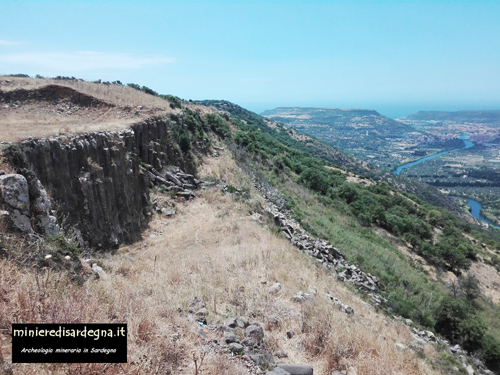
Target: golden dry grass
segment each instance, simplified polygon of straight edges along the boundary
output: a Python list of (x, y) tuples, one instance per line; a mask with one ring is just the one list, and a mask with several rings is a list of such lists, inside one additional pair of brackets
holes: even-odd
[(152, 108), (158, 108), (167, 109), (169, 106), (169, 102), (162, 99), (124, 85), (110, 85), (85, 81), (73, 80), (59, 80), (47, 78), (37, 79), (20, 77), (0, 76), (0, 87), (2, 91), (12, 91), (20, 89), (33, 90), (49, 85), (57, 85), (71, 88), (84, 94), (92, 96), (104, 102), (120, 106), (125, 106), (129, 105), (134, 107), (141, 106)]
[[(229, 317), (244, 315), (265, 327), (265, 346), (270, 353), (281, 349), (289, 355), (285, 362), (313, 364), (316, 374), (330, 374), (332, 370), (349, 370), (351, 374), (435, 374), (432, 370), (410, 350), (396, 350), (394, 343), (412, 344), (409, 328), (389, 319), (367, 307), (331, 274), (294, 248), (271, 227), (250, 219), (251, 210), (259, 207), (262, 201), (253, 190), (251, 204), (215, 189), (203, 191), (193, 202), (175, 202), (177, 214), (171, 218), (157, 216), (152, 221), (143, 241), (120, 249), (116, 255), (107, 255), (97, 261), (108, 273), (108, 278), (88, 281), (82, 286), (72, 285), (63, 275), (41, 270), (42, 282), (37, 284), (33, 271), (19, 268), (9, 261), (2, 260), (0, 266), (0, 349), (8, 362), (10, 348), (8, 330), (13, 322), (124, 322), (128, 324), (128, 365), (94, 364), (14, 364), (14, 373), (33, 374), (90, 374), (95, 373), (118, 374), (195, 374), (192, 352), (199, 355), (212, 338), (220, 339), (221, 334), (206, 327), (201, 327), (185, 314), (194, 296), (204, 300), (209, 313), (207, 317), (209, 325), (216, 325)], [(250, 186), (250, 182), (227, 156), (207, 159), (200, 171), (206, 176), (226, 178), (227, 182), (237, 187)], [(206, 355), (201, 374), (248, 374), (247, 364), (237, 358), (211, 351)], [(307, 292), (311, 285), (317, 289), (313, 304), (304, 305), (292, 302), (291, 297), (300, 290)], [(335, 308), (328, 298), (327, 292), (355, 309), (355, 316), (349, 316)], [(282, 292), (271, 296), (267, 290), (275, 282), (282, 283)], [(292, 329), (297, 333), (291, 340), (287, 338), (286, 331)], [(436, 354), (429, 346), (425, 351), (430, 357)]]
[[(57, 103), (46, 101), (36, 101), (22, 102), (6, 107), (0, 104), (0, 129), (2, 133), (0, 141), (15, 142), (30, 137), (46, 137), (64, 133), (81, 133), (104, 130), (113, 131), (127, 129), (130, 125), (151, 117), (166, 116), (173, 113), (178, 114), (182, 111), (177, 108), (172, 109), (168, 101), (132, 88), (127, 86), (72, 80), (38, 79), (4, 76), (0, 76), (0, 90), (7, 92), (21, 89), (34, 90), (50, 85), (57, 85), (71, 88), (79, 92), (93, 97), (104, 103), (111, 104), (113, 107), (88, 107), (80, 106), (61, 100)], [(210, 110), (192, 103), (185, 103), (184, 107), (206, 112)]]

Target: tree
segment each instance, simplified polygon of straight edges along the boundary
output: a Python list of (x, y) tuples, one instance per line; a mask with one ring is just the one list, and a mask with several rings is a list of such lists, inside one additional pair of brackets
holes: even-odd
[(358, 198), (359, 194), (358, 190), (350, 184), (348, 183), (342, 183), (338, 188), (337, 193), (338, 191), (338, 196), (343, 199), (349, 204), (354, 201)]
[(300, 175), (300, 181), (307, 185), (311, 189), (325, 194), (329, 186), (328, 185), (328, 181), (324, 174), (315, 169), (311, 168), (306, 168)]
[(481, 294), (480, 283), (477, 277), (473, 274), (469, 272), (466, 276), (459, 278), (458, 283), (461, 294), (469, 301), (472, 301), (478, 298)]
[(469, 314), (469, 309), (465, 301), (463, 300), (450, 297), (446, 297), (441, 303), (436, 313), (436, 330), (447, 338), (453, 342), (458, 342), (462, 334), (461, 327), (461, 323), (467, 319)]
[(477, 315), (471, 315), (459, 324), (459, 328), (461, 335), (461, 343), (464, 348), (465, 349), (470, 352), (476, 351), (482, 348), (482, 341), (487, 329), (485, 324)]

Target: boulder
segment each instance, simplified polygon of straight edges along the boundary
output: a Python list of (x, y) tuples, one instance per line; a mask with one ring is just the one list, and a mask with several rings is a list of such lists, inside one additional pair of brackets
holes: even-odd
[(244, 317), (239, 317), (235, 320), (237, 328), (241, 328), (243, 329), (249, 326), (249, 324), (248, 320)]
[(276, 367), (274, 370), (266, 372), (266, 375), (290, 375), (290, 373), (282, 368)]
[(236, 318), (228, 318), (225, 322), (224, 324), (229, 327), (232, 328), (236, 328), (237, 326)]
[(107, 276), (106, 272), (99, 266), (95, 263), (93, 265), (92, 263), (92, 268), (93, 272), (97, 275), (98, 278), (106, 278)]
[(8, 174), (0, 176), (0, 193), (1, 201), (5, 204), (8, 211), (18, 210), (21, 215), (30, 215), (30, 204), (28, 183), (25, 177), (19, 174)]
[(268, 291), (271, 294), (276, 294), (281, 291), (282, 287), (280, 283), (276, 283), (270, 287)]
[(17, 209), (12, 212), (7, 214), (13, 227), (24, 233), (33, 233), (33, 228), (32, 230), (31, 222), (29, 217), (21, 213)]
[(223, 341), (226, 344), (234, 343), (238, 343), (240, 342), (239, 338), (233, 333), (231, 332), (227, 332), (224, 334)]
[(343, 308), (345, 313), (349, 315), (353, 315), (354, 314), (354, 310), (349, 306), (348, 305), (344, 305)]
[(243, 354), (244, 350), (244, 348), (241, 344), (234, 342), (228, 345), (231, 352), (235, 354)]
[(406, 346), (400, 343), (395, 343), (394, 346), (398, 349), (402, 351), (404, 351), (406, 348)]
[(57, 220), (54, 216), (50, 215), (41, 215), (43, 216), (39, 216), (37, 224), (38, 224), (38, 226), (42, 232), (49, 236), (54, 236), (58, 234), (60, 230), (60, 226), (58, 225)]
[(286, 371), (291, 375), (313, 375), (313, 366), (309, 365), (300, 365), (282, 364), (278, 364), (278, 367)]
[(246, 328), (245, 334), (246, 332), (246, 337), (251, 339), (252, 340), (257, 343), (261, 342), (264, 337), (264, 333), (262, 328), (259, 326), (255, 325), (251, 325)]
[(249, 356), (256, 365), (269, 368), (270, 367), (274, 364), (273, 358), (271, 354), (250, 354)]
[(313, 302), (313, 296), (309, 294), (299, 291), (297, 294), (292, 297), (292, 301), (295, 302), (301, 303), (308, 302)]
[(167, 172), (165, 174), (166, 178), (175, 184), (180, 187), (182, 187), (182, 183), (173, 173)]

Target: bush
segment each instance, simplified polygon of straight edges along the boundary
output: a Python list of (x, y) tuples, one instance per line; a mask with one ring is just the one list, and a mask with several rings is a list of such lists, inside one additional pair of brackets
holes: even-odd
[(482, 320), (475, 312), (475, 310), (466, 301), (449, 296), (444, 299), (437, 311), (436, 316), (436, 330), (452, 342), (461, 344), (465, 349), (471, 352), (476, 351), (482, 348), (485, 334), (487, 330), (486, 324)]
[(140, 85), (133, 83), (127, 83), (127, 86), (137, 90), (140, 91), (142, 91), (146, 93), (154, 96), (158, 96), (158, 93), (148, 87), (144, 86), (141, 87)]
[(181, 132), (178, 139), (178, 143), (181, 150), (181, 151), (185, 153), (189, 151), (191, 147), (191, 143), (189, 138), (186, 134), (185, 132)]
[(464, 277), (460, 277), (458, 283), (460, 291), (467, 300), (470, 301), (477, 299), (481, 295), (480, 284), (479, 279), (473, 274), (469, 273)]
[(207, 114), (206, 119), (212, 131), (213, 131), (217, 134), (222, 138), (224, 139), (226, 138), (230, 138), (231, 134), (230, 126), (229, 125), (223, 118), (216, 114)]
[(452, 342), (458, 342), (462, 335), (461, 328), (461, 323), (467, 319), (469, 315), (469, 308), (466, 302), (460, 299), (450, 297), (446, 297), (442, 302), (436, 313), (436, 330)]
[(300, 181), (302, 182), (311, 189), (325, 194), (329, 186), (328, 181), (324, 174), (320, 172), (316, 169), (310, 168), (306, 168), (300, 175)]
[(492, 370), (498, 373), (500, 370), (500, 343), (499, 339), (487, 333), (483, 338), (482, 343), (483, 355), (483, 359), (486, 365)]
[(179, 109), (182, 107), (182, 100), (178, 97), (171, 95), (159, 95), (161, 98), (166, 100), (170, 102), (170, 106), (172, 109), (176, 108), (180, 108)]

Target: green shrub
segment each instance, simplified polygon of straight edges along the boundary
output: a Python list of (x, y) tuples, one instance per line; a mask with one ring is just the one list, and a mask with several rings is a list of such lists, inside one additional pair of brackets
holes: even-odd
[(483, 359), (488, 368), (498, 373), (500, 370), (500, 340), (497, 338), (487, 333), (482, 340)]
[(207, 114), (206, 119), (211, 130), (218, 134), (221, 138), (225, 139), (231, 137), (231, 130), (229, 125), (226, 120), (225, 120), (220, 116), (216, 114)]
[(170, 102), (170, 106), (173, 110), (175, 108), (179, 108), (179, 110), (182, 106), (182, 101), (179, 97), (171, 95), (160, 95), (158, 96), (166, 100)]
[(227, 185), (227, 191), (232, 194), (236, 192), (237, 190), (237, 188), (232, 185)]
[(178, 139), (178, 143), (180, 148), (183, 153), (185, 153), (189, 151), (191, 147), (191, 143), (189, 138), (184, 131), (182, 131), (179, 136)]

